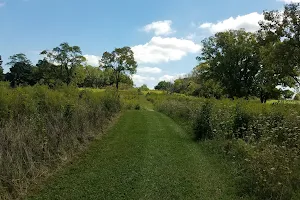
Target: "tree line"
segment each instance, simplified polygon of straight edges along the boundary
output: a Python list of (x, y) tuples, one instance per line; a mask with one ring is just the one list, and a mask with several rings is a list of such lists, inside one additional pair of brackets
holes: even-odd
[(200, 62), (187, 77), (175, 80), (174, 83), (162, 81), (154, 88), (173, 92), (184, 93), (197, 96), (221, 98), (223, 96), (230, 98), (249, 98), (253, 96), (260, 98), (261, 102), (264, 103), (269, 99), (277, 99), (282, 95), (288, 98), (293, 96), (294, 92), (282, 89), (288, 87), (292, 88), (299, 87), (300, 61), (300, 3), (294, 3), (285, 5), (284, 11), (264, 11), (264, 20), (259, 22), (260, 28), (256, 33), (248, 32), (243, 29), (220, 32), (202, 41), (203, 48), (201, 53), (196, 59)]
[[(64, 84), (69, 85), (75, 85), (79, 87), (91, 87), (98, 88), (115, 85), (118, 89), (120, 82), (127, 87), (133, 87), (133, 82), (130, 76), (136, 72), (137, 64), (134, 58), (133, 52), (129, 47), (117, 48), (111, 52), (105, 52), (99, 62), (99, 67), (94, 67), (86, 64), (86, 59), (82, 54), (82, 52), (79, 46), (72, 46), (67, 43), (63, 43), (51, 50), (44, 50), (39, 54), (45, 57), (40, 60), (34, 65), (32, 63), (23, 53), (16, 54), (9, 57), (9, 61), (6, 65), (10, 67), (8, 73), (4, 74), (2, 66), (0, 64), (0, 80), (9, 81), (12, 88), (13, 87), (40, 84), (47, 85), (51, 88)], [(1, 63), (2, 65), (2, 61), (0, 57)]]

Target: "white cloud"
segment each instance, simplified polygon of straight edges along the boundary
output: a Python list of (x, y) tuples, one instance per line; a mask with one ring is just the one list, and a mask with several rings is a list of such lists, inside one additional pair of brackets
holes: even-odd
[(7, 4), (4, 2), (0, 2), (0, 8), (5, 6)]
[(159, 78), (159, 81), (165, 81), (172, 82), (176, 79), (184, 77), (186, 74), (187, 73), (180, 73), (182, 74), (170, 75), (165, 75)]
[(138, 74), (134, 74), (133, 76), (132, 74), (132, 79), (135, 85), (138, 87), (144, 84), (147, 84), (149, 88), (149, 84), (151, 87), (152, 89), (153, 87), (153, 85), (154, 83), (151, 84), (151, 82), (155, 82), (157, 80), (153, 77), (147, 76), (143, 76)]
[(206, 29), (213, 33), (221, 32), (232, 29), (235, 30), (243, 28), (247, 31), (254, 32), (258, 30), (259, 28), (259, 26), (258, 22), (262, 20), (263, 20), (263, 14), (260, 14), (256, 12), (251, 13), (246, 15), (235, 17), (237, 18), (231, 17), (222, 21), (220, 21), (214, 24), (215, 23), (204, 23), (200, 25), (201, 30), (202, 29)]
[(168, 35), (174, 33), (175, 31), (171, 29), (172, 21), (170, 20), (166, 20), (164, 21), (160, 21), (152, 22), (152, 23), (147, 25), (143, 27), (143, 30), (146, 32), (154, 31), (155, 35)]
[(300, 0), (276, 0), (279, 1), (286, 3), (300, 3)]
[(186, 39), (191, 40), (195, 38), (196, 36), (196, 34), (194, 33), (190, 33), (192, 34), (188, 34), (186, 37)]
[(160, 37), (153, 37), (149, 42), (143, 45), (141, 45), (133, 46), (132, 49), (135, 55), (135, 59), (136, 59), (138, 63), (159, 63), (164, 62), (175, 61), (180, 60), (189, 53), (196, 53), (200, 51), (201, 50), (201, 46), (197, 44), (190, 40), (183, 39), (179, 39), (174, 37), (168, 37), (164, 38)]
[(159, 68), (155, 67), (138, 67), (137, 70), (138, 73), (153, 74), (158, 74), (162, 72), (163, 71)]
[(88, 60), (86, 61), (88, 65), (95, 66), (99, 66), (99, 60), (101, 60), (101, 56), (89, 55), (84, 55), (84, 57)]

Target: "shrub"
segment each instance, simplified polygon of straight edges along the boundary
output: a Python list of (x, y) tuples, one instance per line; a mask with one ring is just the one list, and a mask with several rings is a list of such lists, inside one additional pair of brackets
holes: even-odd
[(28, 87), (12, 89), (4, 87), (0, 87), (0, 189), (0, 197), (11, 198), (18, 198), (23, 196), (26, 192), (28, 186), (38, 177), (43, 176), (58, 165), (71, 157), (93, 138), (102, 131), (111, 118), (120, 110), (120, 100), (117, 94), (113, 91), (107, 91), (103, 93), (88, 91), (80, 91), (76, 88), (68, 87), (65, 86), (52, 90), (44, 86), (36, 86), (32, 87)]
[(238, 138), (245, 138), (245, 133), (247, 132), (249, 124), (251, 120), (251, 118), (250, 114), (243, 110), (243, 109), (239, 103), (236, 107), (234, 118), (233, 129), (234, 136)]
[(228, 162), (237, 162), (235, 171), (237, 177), (237, 181), (241, 194), (255, 195), (259, 199), (291, 199), (294, 193), (300, 189), (300, 152), (299, 148), (300, 144), (300, 105), (281, 102), (274, 104), (262, 104), (255, 100), (231, 100), (225, 99), (219, 100), (196, 98), (174, 95), (159, 95), (150, 93), (146, 98), (153, 101), (157, 110), (193, 128), (196, 138), (200, 140), (211, 139), (216, 149), (211, 152), (216, 153), (223, 153), (228, 158)]
[(193, 131), (194, 129), (195, 138), (198, 140), (212, 139), (213, 137), (213, 133), (211, 125), (211, 118), (212, 104), (207, 101), (198, 112), (196, 115), (196, 118), (194, 124)]

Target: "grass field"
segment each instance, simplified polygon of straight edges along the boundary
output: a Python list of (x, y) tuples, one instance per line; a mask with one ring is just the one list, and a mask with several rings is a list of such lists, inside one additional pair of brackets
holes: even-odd
[(116, 125), (100, 140), (95, 141), (88, 150), (82, 157), (50, 179), (46, 185), (41, 191), (29, 199), (229, 199), (242, 199), (236, 195), (236, 189), (234, 185), (233, 177), (229, 175), (230, 170), (222, 164), (221, 160), (205, 153), (202, 146), (194, 142), (173, 120), (162, 114), (154, 111), (141, 110), (139, 111), (128, 111), (121, 117)]

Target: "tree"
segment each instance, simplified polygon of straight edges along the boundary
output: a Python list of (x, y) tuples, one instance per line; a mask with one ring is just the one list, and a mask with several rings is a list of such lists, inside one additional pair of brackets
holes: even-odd
[(57, 66), (49, 62), (45, 59), (41, 60), (40, 59), (36, 65), (36, 68), (34, 74), (38, 81), (38, 83), (47, 85), (52, 88), (58, 85), (60, 85), (64, 82), (60, 79), (60, 75), (59, 70)]
[(186, 94), (188, 91), (188, 89), (191, 83), (191, 81), (189, 77), (185, 77), (187, 78), (180, 78), (175, 80), (173, 86), (173, 91), (177, 93), (179, 93)]
[(47, 61), (55, 65), (59, 68), (60, 79), (68, 85), (72, 82), (72, 78), (73, 79), (75, 74), (76, 68), (83, 64), (86, 60), (86, 59), (82, 54), (81, 50), (79, 46), (71, 46), (67, 43), (63, 43), (56, 47), (51, 50), (45, 50), (41, 52), (41, 55), (45, 55)]
[(85, 77), (83, 85), (85, 87), (92, 87), (96, 88), (103, 87), (105, 85), (105, 81), (104, 72), (102, 70), (97, 67), (93, 67), (93, 66), (88, 65), (84, 67), (85, 73)]
[(76, 67), (74, 72), (74, 76), (72, 80), (72, 84), (76, 85), (77, 86), (82, 87), (85, 79), (86, 77), (85, 71), (85, 67), (81, 65), (77, 67)]
[(33, 75), (33, 69), (32, 65), (21, 62), (17, 62), (10, 68), (10, 72), (7, 74), (6, 78), (9, 82), (10, 81), (12, 87), (14, 87), (22, 85), (32, 85), (36, 84), (36, 82)]
[(237, 97), (247, 97), (254, 93), (255, 85), (255, 77), (259, 69), (260, 64), (258, 46), (256, 36), (255, 34), (247, 32), (241, 29), (242, 30), (234, 30), (218, 33), (211, 37), (202, 41), (203, 47), (201, 56), (197, 57), (197, 60), (201, 62), (205, 62), (205, 66), (204, 71), (199, 72), (206, 75), (206, 79), (211, 79), (221, 84), (230, 98)]
[(128, 74), (132, 75), (132, 74), (136, 73), (137, 63), (134, 58), (134, 54), (130, 47), (124, 47), (122, 48), (117, 48), (113, 51), (111, 53), (107, 52), (103, 53), (103, 55), (100, 62), (100, 67), (106, 69), (112, 69), (114, 75), (116, 87), (118, 90), (119, 86), (119, 82), (121, 81), (121, 75), (124, 74)]
[[(261, 27), (258, 33), (258, 40), (260, 45), (261, 63), (261, 69), (259, 73), (258, 79), (261, 96), (268, 96), (269, 93), (275, 90), (274, 88), (279, 85), (293, 87), (297, 84), (299, 85), (300, 67), (300, 37), (299, 39), (300, 31), (300, 19), (299, 15), (300, 11), (300, 4), (289, 4), (285, 6), (284, 12), (280, 11), (268, 11), (264, 12), (264, 21), (259, 22)], [(260, 99), (265, 102), (266, 99)]]
[(5, 79), (8, 81), (10, 81), (12, 87), (14, 87), (22, 85), (32, 85), (36, 84), (36, 81), (33, 74), (33, 67), (31, 64), (30, 60), (28, 59), (27, 58), (25, 54), (19, 53), (9, 57), (10, 61), (6, 64), (12, 67), (10, 67), (10, 72), (5, 75)]
[(146, 84), (144, 84), (140, 87), (138, 88), (142, 91), (149, 91), (149, 89)]
[(6, 65), (10, 66), (11, 67), (15, 65), (17, 63), (23, 63), (27, 65), (31, 65), (32, 64), (30, 60), (26, 57), (26, 55), (22, 53), (17, 53), (19, 54), (14, 54), (14, 55), (9, 57), (9, 61), (10, 60)]
[(201, 96), (206, 98), (210, 98), (215, 97), (213, 98), (219, 99), (223, 96), (224, 92), (224, 88), (222, 87), (221, 83), (216, 80), (213, 79), (211, 75), (210, 67), (207, 62), (206, 64), (205, 62), (200, 64), (194, 68), (191, 77), (192, 79), (198, 86), (193, 93), (194, 96)]
[(125, 74), (121, 74), (120, 83), (122, 84), (122, 88), (126, 89), (133, 88), (133, 86), (134, 84), (132, 79), (129, 75)]
[(170, 88), (174, 85), (170, 82), (162, 81), (160, 81), (156, 87), (155, 85), (155, 90), (162, 90), (166, 91), (170, 90)]

